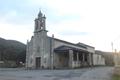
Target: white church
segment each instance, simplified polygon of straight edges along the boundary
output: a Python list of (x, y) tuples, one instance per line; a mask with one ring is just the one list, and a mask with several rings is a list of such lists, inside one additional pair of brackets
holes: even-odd
[(54, 36), (52, 37), (47, 36), (46, 23), (46, 19), (45, 15), (42, 14), (41, 11), (40, 11), (37, 18), (35, 19), (35, 23), (34, 34), (31, 38), (31, 40), (27, 42), (26, 55), (26, 68), (37, 69), (47, 68), (50, 69), (67, 68), (76, 68), (85, 67), (89, 67), (97, 65), (105, 65), (105, 58), (98, 54), (95, 54), (95, 48), (91, 46), (81, 43), (78, 41), (79, 43), (76, 44), (66, 41), (54, 38)]

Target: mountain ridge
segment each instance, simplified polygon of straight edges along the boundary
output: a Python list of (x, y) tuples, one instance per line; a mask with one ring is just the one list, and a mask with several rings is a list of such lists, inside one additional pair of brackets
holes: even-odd
[(20, 61), (21, 62), (25, 63), (26, 51), (26, 45), (24, 43), (14, 40), (8, 40), (0, 37), (0, 61), (13, 61), (17, 64), (15, 65), (19, 65)]

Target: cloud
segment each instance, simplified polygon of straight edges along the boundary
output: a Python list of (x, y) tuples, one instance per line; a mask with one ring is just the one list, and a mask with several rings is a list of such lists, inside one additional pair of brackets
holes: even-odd
[(81, 36), (90, 35), (90, 33), (86, 32), (82, 32), (70, 31), (63, 31), (60, 35), (73, 36)]
[[(20, 41), (24, 43), (26, 43), (27, 39), (31, 39), (30, 38), (33, 34), (32, 35), (33, 30), (28, 28), (31, 27), (31, 25), (18, 25), (13, 24), (3, 23), (0, 22), (0, 27), (1, 25), (0, 30), (0, 37), (2, 37), (7, 39), (11, 39)], [(28, 27), (26, 26), (30, 26)]]
[(119, 35), (120, 35), (119, 27), (120, 25), (120, 9), (119, 11), (120, 4), (119, 6), (120, 2), (119, 0), (73, 0), (22, 0), (18, 1), (14, 0), (11, 2), (8, 0), (6, 0), (2, 2), (0, 9), (0, 18), (1, 16), (0, 23), (0, 36), (2, 36), (8, 38), (15, 39), (19, 40), (23, 42), (26, 42), (26, 39), (31, 38), (29, 37), (33, 35), (32, 34), (34, 27), (34, 20), (37, 15), (39, 8), (41, 8), (43, 13), (46, 14), (47, 19), (47, 23), (48, 35), (50, 36), (55, 33), (55, 37), (66, 40), (72, 42), (76, 43), (77, 42), (82, 42), (91, 45), (95, 46), (97, 50), (98, 49), (110, 51), (111, 49), (111, 43), (113, 40), (115, 43), (119, 43), (118, 39), (114, 41), (114, 39)]

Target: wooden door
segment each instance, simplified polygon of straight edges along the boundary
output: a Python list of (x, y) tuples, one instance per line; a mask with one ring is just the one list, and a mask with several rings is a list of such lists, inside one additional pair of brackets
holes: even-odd
[(36, 57), (36, 68), (40, 68), (41, 66), (41, 57)]

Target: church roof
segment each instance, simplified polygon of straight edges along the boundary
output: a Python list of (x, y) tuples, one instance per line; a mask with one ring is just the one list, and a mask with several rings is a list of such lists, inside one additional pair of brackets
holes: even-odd
[(88, 52), (88, 51), (80, 49), (77, 48), (64, 45), (63, 45), (59, 47), (54, 49), (55, 52), (66, 52), (70, 50), (78, 51), (83, 52), (89, 53)]
[[(86, 49), (87, 49), (87, 47), (95, 48), (93, 46), (87, 45), (83, 43), (80, 43), (80, 42), (76, 44), (63, 40), (55, 38), (53, 38), (55, 40), (69, 44), (80, 47)], [(52, 39), (52, 37), (48, 37), (51, 38)]]
[(38, 14), (38, 17), (42, 17), (43, 13), (42, 15), (41, 9)]

